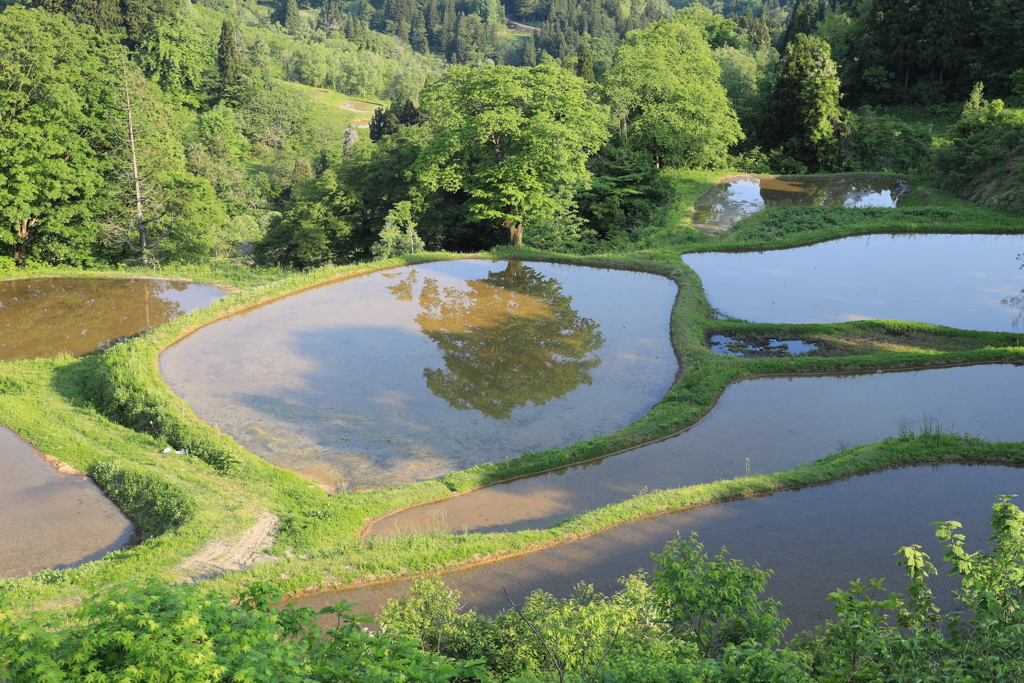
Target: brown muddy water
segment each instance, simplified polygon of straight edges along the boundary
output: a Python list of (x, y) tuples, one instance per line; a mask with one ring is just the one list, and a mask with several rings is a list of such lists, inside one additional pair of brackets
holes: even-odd
[(88, 354), (112, 343), (169, 321), (182, 314), (207, 306), (228, 293), (218, 287), (184, 282), (142, 279), (96, 278), (66, 278), (62, 277), (0, 281), (0, 361), (12, 361), (55, 356), (63, 352), (76, 356)]
[(7, 429), (0, 427), (0, 509), (3, 515), (0, 524), (0, 578), (14, 578), (32, 575), (44, 569), (58, 569), (72, 567), (98, 559), (128, 543), (134, 530), (130, 522), (87, 476), (59, 473), (39, 452)]
[(973, 330), (1024, 332), (1024, 272), (1016, 256), (1024, 251), (1024, 235), (957, 235), (929, 234), (925, 235), (879, 235), (851, 237), (800, 248), (763, 252), (686, 254), (682, 260), (699, 274), (710, 304), (724, 315), (754, 322), (785, 323), (831, 323), (870, 319), (913, 321)]
[(205, 327), (164, 352), (159, 363), (165, 380), (195, 411), (257, 455), (334, 488), (399, 485), (615, 431), (645, 414), (668, 390), (678, 366), (669, 338), (669, 319), (677, 288), (671, 280), (651, 274), (536, 262), (456, 260), (386, 270), (308, 290)]
[(844, 175), (824, 177), (778, 177), (772, 178), (738, 177), (716, 185), (695, 201), (693, 220), (694, 225), (713, 231), (721, 231), (731, 227), (742, 218), (765, 208), (787, 205), (867, 207), (895, 207), (910, 188), (908, 181), (887, 176), (859, 175)]
[[(1024, 493), (1024, 469), (1012, 467), (945, 465), (890, 470), (828, 484), (669, 514), (624, 525), (599, 534), (507, 560), (442, 575), (447, 586), (461, 592), (465, 606), (492, 615), (508, 607), (502, 592), (505, 588), (518, 606), (538, 587), (564, 599), (578, 582), (592, 583), (597, 591), (608, 594), (618, 589), (617, 577), (653, 569), (652, 555), (678, 533), (685, 537), (695, 530), (710, 556), (725, 547), (731, 556), (775, 571), (765, 594), (782, 602), (781, 615), (792, 620), (789, 636), (819, 624), (834, 615), (826, 595), (856, 579), (885, 578), (888, 589), (905, 593), (907, 582), (893, 555), (901, 546), (919, 544), (940, 570), (929, 582), (936, 594), (936, 604), (947, 610), (956, 607), (949, 592), (957, 585), (942, 567), (942, 548), (934, 536), (933, 521), (962, 521), (969, 551), (981, 549), (991, 533), (988, 521), (997, 495)], [(357, 604), (357, 610), (375, 616), (388, 600), (409, 594), (410, 581), (317, 595), (296, 601), (298, 605), (320, 608), (344, 599)]]
[(876, 442), (907, 429), (931, 428), (974, 435), (992, 441), (1024, 441), (1024, 421), (1020, 420), (1020, 406), (1024, 405), (1024, 367), (1002, 364), (948, 368), (922, 371), (833, 376), (794, 376), (748, 379), (730, 385), (707, 417), (677, 436), (616, 455), (494, 485), (433, 504), (420, 506), (381, 519), (367, 530), (369, 534), (386, 536), (407, 531), (450, 530), (476, 532), (496, 532), (548, 527), (565, 518), (625, 500), (651, 489), (668, 489), (755, 474), (770, 474), (805, 464), (849, 446)]

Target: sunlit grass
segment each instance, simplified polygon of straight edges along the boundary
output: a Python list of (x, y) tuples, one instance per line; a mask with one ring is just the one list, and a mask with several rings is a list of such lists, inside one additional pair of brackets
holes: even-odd
[[(918, 187), (907, 209), (928, 209), (924, 212), (899, 211), (874, 217), (840, 211), (835, 225), (821, 227), (812, 214), (807, 228), (780, 238), (769, 231), (771, 212), (720, 238), (700, 234), (689, 225), (693, 204), (724, 172), (670, 172), (677, 195), (666, 225), (640, 236), (636, 252), (583, 257), (507, 247), (476, 255), (428, 254), (381, 263), (322, 268), (302, 273), (218, 263), (97, 272), (46, 267), (22, 272), (18, 275), (58, 275), (178, 277), (239, 288), (237, 293), (95, 356), (0, 364), (0, 410), (5, 424), (44, 451), (85, 470), (99, 461), (122, 460), (151, 471), (158, 480), (177, 487), (197, 502), (190, 519), (180, 527), (78, 569), (42, 573), (34, 578), (0, 581), (0, 598), (64, 602), (114, 583), (147, 575), (182, 579), (176, 564), (210, 539), (235, 537), (266, 509), (282, 519), (271, 551), (279, 560), (203, 583), (229, 589), (257, 576), (274, 580), (286, 591), (317, 589), (450, 568), (539, 547), (682, 506), (700, 505), (835, 479), (898, 464), (929, 462), (1022, 462), (1022, 444), (993, 444), (954, 435), (922, 435), (858, 447), (791, 471), (668, 491), (654, 491), (622, 503), (586, 513), (548, 529), (507, 534), (423, 534), (364, 542), (359, 533), (368, 521), (394, 510), (438, 499), (502, 479), (613, 453), (677, 432), (704, 417), (729, 383), (756, 374), (845, 372), (983, 362), (1024, 362), (1024, 350), (1012, 334), (963, 331), (901, 322), (898, 336), (891, 333), (892, 322), (868, 321), (826, 325), (763, 325), (717, 320), (704, 295), (699, 277), (678, 258), (683, 251), (734, 246), (745, 248), (793, 246), (861, 231), (909, 229), (910, 216), (917, 216), (919, 230), (942, 225), (949, 232), (1024, 231), (1007, 215), (963, 205), (941, 191)], [(672, 340), (683, 372), (650, 413), (621, 430), (562, 448), (554, 448), (395, 489), (327, 495), (309, 481), (257, 458), (201, 419), (161, 381), (157, 363), (160, 351), (200, 326), (308, 287), (401, 263), (476, 256), (543, 260), (651, 272), (671, 278), (680, 286), (671, 321)], [(835, 353), (795, 358), (741, 359), (718, 356), (707, 348), (706, 335), (710, 333), (830, 340)], [(168, 445), (188, 451), (186, 456), (161, 453)]]

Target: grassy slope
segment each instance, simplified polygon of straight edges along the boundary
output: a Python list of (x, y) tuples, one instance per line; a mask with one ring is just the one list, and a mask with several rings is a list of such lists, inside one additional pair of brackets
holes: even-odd
[(314, 104), (316, 108), (317, 116), (330, 123), (343, 129), (349, 124), (358, 126), (368, 124), (375, 108), (388, 105), (384, 102), (353, 97), (327, 89), (321, 89), (297, 83), (282, 81), (282, 86)]
[[(385, 491), (328, 496), (299, 476), (266, 464), (202, 421), (161, 381), (156, 361), (160, 350), (193, 330), (226, 315), (318, 283), (365, 272), (366, 266), (331, 267), (298, 275), (220, 268), (166, 270), (165, 274), (236, 285), (243, 291), (94, 357), (0, 364), (0, 410), (6, 424), (43, 450), (82, 469), (111, 458), (135, 462), (194, 498), (197, 504), (190, 520), (176, 529), (84, 567), (0, 583), (0, 596), (27, 601), (65, 601), (144, 574), (180, 578), (173, 566), (209, 539), (236, 535), (267, 508), (282, 518), (274, 551), (282, 560), (210, 581), (207, 585), (231, 589), (250, 577), (274, 578), (290, 591), (374, 580), (467, 564), (529, 549), (671, 509), (821, 482), (894, 465), (962, 459), (978, 462), (1024, 462), (1024, 444), (990, 444), (953, 435), (922, 435), (855, 448), (792, 471), (649, 494), (569, 520), (544, 531), (462, 536), (440, 534), (361, 542), (358, 531), (367, 520), (394, 509), (439, 498), (501, 479), (621, 450), (678, 431), (704, 416), (729, 382), (752, 374), (844, 371), (946, 365), (971, 362), (1024, 361), (1024, 351), (1011, 334), (967, 332), (917, 324), (899, 324), (900, 343), (879, 343), (892, 324), (872, 321), (831, 325), (755, 325), (713, 320), (698, 277), (677, 258), (681, 252), (712, 248), (769, 248), (811, 243), (843, 234), (908, 229), (906, 214), (819, 222), (808, 218), (805, 229), (780, 236), (765, 227), (771, 217), (748, 221), (732, 234), (709, 238), (688, 226), (693, 202), (721, 173), (671, 172), (679, 199), (670, 226), (641, 236), (638, 251), (628, 255), (568, 257), (525, 249), (499, 249), (489, 256), (545, 259), (654, 272), (673, 278), (680, 286), (671, 324), (672, 337), (684, 372), (649, 414), (618, 432), (579, 443), (447, 475), (438, 480)], [(713, 330), (732, 334), (837, 339), (845, 345), (836, 353), (817, 357), (747, 360), (718, 356), (706, 349), (705, 335)], [(961, 205), (940, 191), (916, 192), (913, 209), (943, 210), (915, 222), (922, 230), (1023, 232), (1019, 219)], [(188, 456), (159, 453), (168, 444), (189, 450)], [(111, 422), (111, 416), (138, 431)], [(428, 258), (456, 258), (438, 253)]]

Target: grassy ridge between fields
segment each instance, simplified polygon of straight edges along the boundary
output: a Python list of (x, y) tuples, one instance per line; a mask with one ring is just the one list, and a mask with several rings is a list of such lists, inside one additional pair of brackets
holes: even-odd
[[(0, 408), (6, 425), (44, 451), (89, 472), (152, 538), (77, 569), (44, 572), (34, 578), (0, 581), (0, 596), (21, 601), (64, 600), (145, 574), (184, 578), (176, 566), (208, 540), (236, 535), (266, 509), (281, 517), (273, 552), (280, 560), (207, 582), (212, 587), (232, 589), (248, 578), (273, 578), (288, 592), (385, 579), (473, 563), (555, 543), (668, 510), (813, 484), (893, 466), (954, 461), (997, 463), (1024, 463), (1024, 444), (992, 444), (958, 435), (926, 434), (855, 448), (791, 471), (652, 493), (574, 518), (546, 530), (484, 535), (434, 534), (361, 542), (358, 533), (366, 521), (396, 509), (435, 500), (500, 480), (605, 455), (673, 434), (693, 424), (709, 412), (728, 383), (753, 375), (850, 372), (996, 362), (1024, 362), (1019, 335), (964, 331), (913, 323), (874, 321), (825, 325), (761, 325), (715, 320), (696, 274), (678, 259), (681, 252), (706, 249), (790, 247), (865, 231), (866, 221), (879, 232), (906, 232), (906, 216), (851, 214), (835, 220), (827, 211), (800, 224), (807, 227), (779, 237), (749, 219), (731, 235), (711, 238), (688, 226), (692, 201), (722, 173), (674, 173), (679, 208), (674, 225), (648, 235), (639, 243), (649, 249), (628, 254), (579, 257), (506, 247), (478, 255), (426, 254), (379, 264), (330, 267), (297, 274), (196, 270), (192, 279), (235, 284), (241, 291), (96, 356), (0, 364)], [(670, 329), (681, 370), (669, 392), (643, 418), (610, 435), (448, 474), (438, 480), (382, 491), (344, 493), (331, 497), (296, 474), (272, 466), (198, 418), (164, 383), (158, 369), (159, 352), (198, 328), (235, 313), (311, 287), (385, 267), (431, 260), (475, 257), (514, 258), (646, 271), (669, 277), (679, 285)], [(810, 339), (836, 334), (853, 340), (842, 354), (815, 357), (744, 359), (716, 355), (707, 349), (706, 334), (713, 332)], [(915, 192), (917, 203), (953, 209), (918, 215), (914, 232), (1024, 232), (1019, 218), (962, 206), (937, 191)], [(867, 335), (899, 337), (898, 349), (857, 343)], [(186, 456), (162, 452), (167, 445), (186, 450)], [(917, 338), (945, 340), (943, 344), (917, 344)]]

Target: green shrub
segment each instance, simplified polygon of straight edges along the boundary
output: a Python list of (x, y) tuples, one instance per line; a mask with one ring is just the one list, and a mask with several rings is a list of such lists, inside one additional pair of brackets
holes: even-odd
[(112, 501), (147, 535), (152, 536), (180, 526), (189, 520), (195, 512), (197, 505), (193, 497), (183, 489), (165, 480), (151, 470), (123, 461), (103, 461), (93, 464), (87, 472)]
[(790, 622), (777, 616), (780, 603), (772, 599), (758, 600), (758, 595), (763, 591), (772, 572), (754, 567), (746, 567), (740, 560), (727, 558), (724, 550), (710, 560), (694, 533), (688, 540), (678, 536), (667, 543), (662, 553), (655, 555), (654, 591), (663, 600), (667, 620), (674, 632), (697, 645), (705, 656), (719, 658), (727, 645), (752, 640), (767, 646), (777, 645)]
[(883, 593), (881, 581), (853, 582), (850, 590), (833, 592), (828, 598), (834, 602), (837, 619), (791, 645), (793, 649), (810, 655), (810, 673), (819, 681), (1018, 681), (1024, 679), (1024, 514), (1004, 496), (993, 507), (990, 551), (966, 552), (963, 535), (954, 532), (961, 526), (957, 521), (937, 524), (936, 536), (943, 541), (949, 572), (960, 577), (961, 585), (954, 593), (965, 611), (943, 613), (934, 605), (927, 578), (936, 574), (936, 569), (918, 546), (903, 547), (897, 554), (911, 581), (907, 596)]
[(951, 127), (949, 144), (938, 151), (936, 159), (938, 167), (943, 174), (943, 185), (962, 197), (978, 203), (1019, 211), (1024, 210), (1024, 109), (1006, 109), (1001, 100), (987, 101), (982, 98), (981, 84), (978, 84), (967, 103), (959, 121)]
[(929, 126), (918, 123), (907, 123), (893, 116), (878, 113), (866, 105), (850, 116), (851, 134), (845, 146), (844, 162), (847, 168), (854, 171), (872, 171), (905, 172), (918, 170), (930, 161), (932, 138)]
[(205, 593), (191, 585), (167, 585), (155, 582), (119, 588), (108, 594), (87, 599), (67, 617), (44, 613), (21, 614), (9, 609), (0, 611), (0, 676), (10, 683), (55, 683), (59, 681), (85, 681), (92, 683), (439, 683), (453, 679), (473, 680), (483, 673), (478, 662), (455, 662), (421, 651), (416, 641), (396, 641), (367, 633), (360, 627), (363, 620), (348, 613), (348, 605), (324, 610), (339, 615), (339, 626), (322, 635), (314, 612), (308, 608), (279, 610), (272, 606), (281, 597), (264, 583), (255, 584), (236, 599), (217, 593)]

